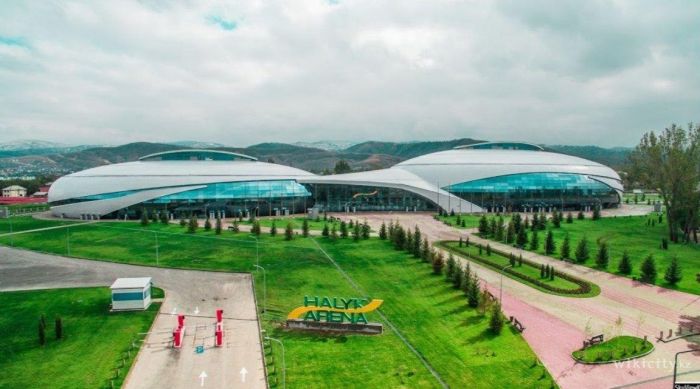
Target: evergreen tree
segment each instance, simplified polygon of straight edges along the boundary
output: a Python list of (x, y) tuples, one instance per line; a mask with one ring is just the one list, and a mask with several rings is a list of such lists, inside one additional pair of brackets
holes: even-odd
[(588, 241), (585, 235), (584, 235), (577, 245), (575, 252), (575, 258), (578, 263), (582, 263), (586, 262), (589, 258), (590, 254), (589, 255)]
[(584, 215), (583, 211), (579, 211), (577, 215), (577, 219), (579, 220), (583, 220), (585, 219), (585, 215)]
[(485, 215), (482, 215), (482, 216), (479, 221), (478, 229), (480, 236), (485, 238), (488, 237), (488, 233), (489, 229), (488, 221)]
[(369, 225), (366, 221), (362, 224), (361, 229), (361, 235), (362, 239), (366, 240), (370, 238), (370, 235), (371, 229)]
[(352, 232), (353, 240), (355, 241), (359, 241), (361, 236), (361, 231), (359, 222), (354, 224)]
[(540, 266), (540, 278), (544, 278), (545, 276), (545, 266), (546, 265), (542, 264)]
[(444, 265), (444, 261), (443, 254), (440, 252), (435, 252), (432, 263), (433, 273), (437, 275), (441, 275), (443, 270)]
[(469, 247), (470, 245), (470, 239), (468, 235), (465, 239), (464, 243), (464, 247)]
[(654, 260), (651, 254), (644, 261), (641, 266), (640, 277), (640, 281), (645, 283), (654, 284), (656, 280), (657, 273)]
[(428, 241), (427, 238), (424, 238), (421, 250), (421, 258), (423, 262), (427, 262), (429, 261), (430, 253), (430, 246)]
[(664, 278), (667, 283), (671, 285), (676, 285), (682, 278), (682, 274), (681, 269), (676, 256), (674, 255), (669, 265), (664, 274)]
[(467, 220), (463, 219), (461, 221), (461, 227), (466, 228), (466, 221)]
[(446, 267), (446, 278), (448, 281), (452, 281), (455, 271), (457, 264), (452, 253), (449, 253), (447, 262)]
[(260, 221), (256, 219), (253, 222), (253, 227), (252, 225), (251, 231), (254, 235), (259, 236), (261, 235), (261, 228)]
[(165, 209), (164, 211), (163, 211), (159, 214), (160, 218), (160, 222), (165, 225), (169, 224), (168, 213)]
[(487, 256), (491, 256), (491, 247), (489, 243), (487, 243), (486, 248), (486, 254)]
[(237, 220), (233, 220), (230, 230), (234, 233), (238, 233), (240, 230), (239, 223)]
[(273, 220), (270, 229), (270, 235), (274, 237), (275, 236), (277, 235), (277, 231), (276, 222), (277, 221)]
[(570, 212), (567, 213), (566, 222), (568, 224), (572, 224), (573, 222), (573, 214)]
[(149, 224), (148, 211), (145, 209), (143, 209), (141, 213), (140, 222), (141, 226), (146, 226)]
[(184, 219), (186, 218), (181, 218), (179, 224), (182, 228), (183, 227), (187, 226), (187, 220)]
[(385, 223), (383, 222), (382, 221), (379, 232), (379, 238), (382, 240), (386, 240), (387, 238), (387, 228)]
[(598, 204), (596, 204), (593, 209), (592, 218), (592, 220), (599, 220), (601, 217), (601, 212), (600, 205)]
[(603, 269), (607, 269), (609, 262), (609, 253), (607, 245), (607, 243), (603, 241), (599, 243), (598, 254), (597, 252), (596, 260), (596, 264), (599, 268)]
[(452, 282), (453, 282), (453, 286), (455, 289), (459, 289), (464, 281), (464, 272), (463, 268), (459, 265), (458, 264), (455, 270)]
[(508, 223), (508, 226), (506, 230), (505, 239), (505, 243), (510, 244), (514, 242), (516, 233), (515, 230), (515, 226), (512, 220)]
[(496, 218), (494, 217), (495, 218), (491, 218), (489, 225), (489, 236), (495, 239), (496, 239), (497, 232), (498, 228)]
[(402, 226), (397, 226), (395, 229), (395, 238), (394, 245), (396, 250), (403, 250), (405, 246), (406, 236), (405, 231)]
[(543, 211), (539, 218), (538, 222), (537, 227), (539, 230), (545, 230), (547, 225), (547, 217), (545, 213)]
[(457, 286), (465, 293), (467, 293), (469, 288), (472, 281), (472, 272), (471, 267), (469, 262), (467, 262), (465, 267), (463, 269), (462, 278), (461, 276), (461, 281)]
[(476, 308), (479, 304), (481, 291), (478, 278), (475, 272), (471, 277), (471, 281), (469, 282), (469, 286), (467, 292), (467, 298), (469, 307)]
[(191, 216), (191, 217), (188, 224), (188, 233), (195, 233), (198, 227), (198, 222), (195, 216)]
[(329, 236), (329, 228), (327, 223), (325, 223), (323, 228), (322, 231), (322, 236), (327, 237)]
[(462, 247), (463, 245), (463, 238), (460, 236), (459, 238), (458, 247)]
[(208, 217), (205, 221), (204, 227), (205, 231), (210, 231), (212, 227), (211, 223)]
[(63, 335), (63, 331), (62, 320), (60, 316), (56, 316), (55, 321), (55, 336), (57, 340), (58, 340), (62, 339)]
[(509, 258), (509, 264), (513, 267), (517, 266), (516, 265), (516, 259), (513, 253), (510, 253)]
[(151, 222), (153, 223), (157, 223), (159, 219), (159, 217), (158, 213), (154, 210), (154, 211), (150, 213)]
[(539, 217), (538, 213), (534, 213), (532, 219), (531, 225), (531, 229), (533, 232), (537, 230), (539, 227)]
[(412, 252), (414, 256), (414, 257), (419, 258), (421, 254), (420, 252), (421, 248), (422, 235), (418, 226), (416, 225), (414, 230), (413, 237), (413, 247)]
[(520, 230), (521, 228), (522, 222), (522, 218), (520, 214), (518, 213), (517, 213), (512, 216), (511, 221), (513, 224), (514, 229), (516, 232)]
[(489, 322), (489, 328), (493, 334), (500, 334), (502, 330), (504, 323), (504, 319), (501, 310), (500, 303), (496, 302), (497, 303), (493, 304), (490, 321)]
[(523, 262), (522, 253), (521, 253), (518, 258), (518, 266), (521, 267)]
[(341, 221), (340, 224), (340, 237), (343, 238), (347, 238), (348, 236), (348, 226), (346, 222), (345, 221)]
[(285, 231), (285, 240), (289, 241), (292, 240), (293, 240), (294, 236), (293, 225), (290, 221), (286, 226)]
[(495, 238), (498, 241), (503, 241), (505, 236), (505, 230), (503, 217), (499, 216), (496, 227), (496, 231)]
[(529, 248), (532, 251), (537, 251), (539, 247), (539, 240), (537, 230), (533, 230), (531, 236), (531, 238)]
[(404, 245), (404, 250), (410, 253), (412, 252), (413, 248), (413, 234), (410, 228), (406, 230), (406, 239)]
[(308, 219), (305, 218), (303, 221), (302, 226), (302, 234), (304, 237), (308, 237), (310, 233), (310, 228), (309, 224)]
[(560, 258), (566, 260), (566, 259), (570, 259), (570, 240), (568, 232), (567, 232), (564, 237), (561, 248), (560, 249)]
[(220, 217), (221, 216), (217, 216), (215, 223), (215, 233), (216, 235), (220, 235), (222, 231), (222, 221)]
[(618, 265), (618, 272), (622, 274), (627, 275), (631, 274), (632, 270), (632, 267), (630, 259), (627, 250), (624, 250), (623, 253), (621, 260)]
[(553, 214), (552, 221), (553, 226), (556, 228), (560, 228), (561, 224), (561, 221), (559, 212), (555, 211)]
[(516, 239), (516, 246), (521, 249), (523, 249), (527, 243), (528, 239), (527, 236), (526, 229), (523, 225), (518, 231)]
[(338, 237), (338, 233), (336, 225), (336, 223), (332, 223), (330, 234), (331, 239), (336, 240)]
[(556, 247), (554, 240), (552, 230), (549, 230), (546, 236), (544, 250), (545, 248), (545, 254), (550, 256), (555, 253)]

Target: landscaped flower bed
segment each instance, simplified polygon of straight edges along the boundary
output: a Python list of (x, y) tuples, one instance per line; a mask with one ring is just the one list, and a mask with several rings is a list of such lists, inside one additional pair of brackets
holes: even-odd
[(648, 354), (652, 351), (654, 347), (652, 343), (643, 339), (631, 336), (617, 336), (607, 341), (579, 350), (573, 352), (572, 357), (579, 362), (591, 364), (612, 363), (640, 357)]
[(555, 281), (536, 277), (541, 265), (526, 259), (518, 259), (518, 266), (503, 268), (510, 263), (509, 255), (500, 251), (490, 248), (491, 255), (481, 254), (480, 256), (476, 251), (478, 246), (472, 244), (468, 247), (460, 247), (456, 241), (442, 241), (437, 243), (441, 247), (455, 254), (466, 257), (498, 271), (502, 271), (511, 278), (515, 279), (548, 293), (577, 297), (592, 297), (600, 294), (600, 288), (596, 285), (587, 281), (563, 272), (554, 269)]

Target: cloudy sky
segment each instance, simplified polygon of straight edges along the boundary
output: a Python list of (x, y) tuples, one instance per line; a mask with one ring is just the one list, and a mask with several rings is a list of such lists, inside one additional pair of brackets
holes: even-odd
[(118, 144), (137, 140), (150, 141), (194, 139), (243, 146), (265, 141), (366, 140), (402, 141), (464, 137), (569, 144), (634, 145), (644, 131), (700, 119), (700, 1), (561, 1), (432, 1), (322, 0), (209, 2), (203, 1), (4, 1), (0, 2), (0, 141), (31, 138), (69, 143)]

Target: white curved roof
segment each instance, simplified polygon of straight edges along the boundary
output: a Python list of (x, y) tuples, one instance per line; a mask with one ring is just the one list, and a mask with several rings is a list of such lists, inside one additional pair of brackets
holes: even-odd
[(303, 170), (287, 166), (262, 162), (245, 160), (225, 161), (179, 161), (141, 161), (122, 163), (102, 166), (74, 173), (60, 178), (51, 186), (48, 201), (52, 202), (91, 195), (134, 190), (225, 182), (263, 180), (293, 179), (314, 175)]

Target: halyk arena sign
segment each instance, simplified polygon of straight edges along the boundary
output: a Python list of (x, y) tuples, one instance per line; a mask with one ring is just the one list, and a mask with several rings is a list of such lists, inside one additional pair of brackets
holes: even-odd
[(287, 328), (292, 329), (342, 332), (355, 332), (369, 334), (382, 334), (382, 325), (378, 323), (369, 323), (365, 315), (374, 311), (382, 305), (383, 300), (376, 299), (327, 297), (311, 296), (304, 296), (304, 305), (296, 308), (287, 315)]

